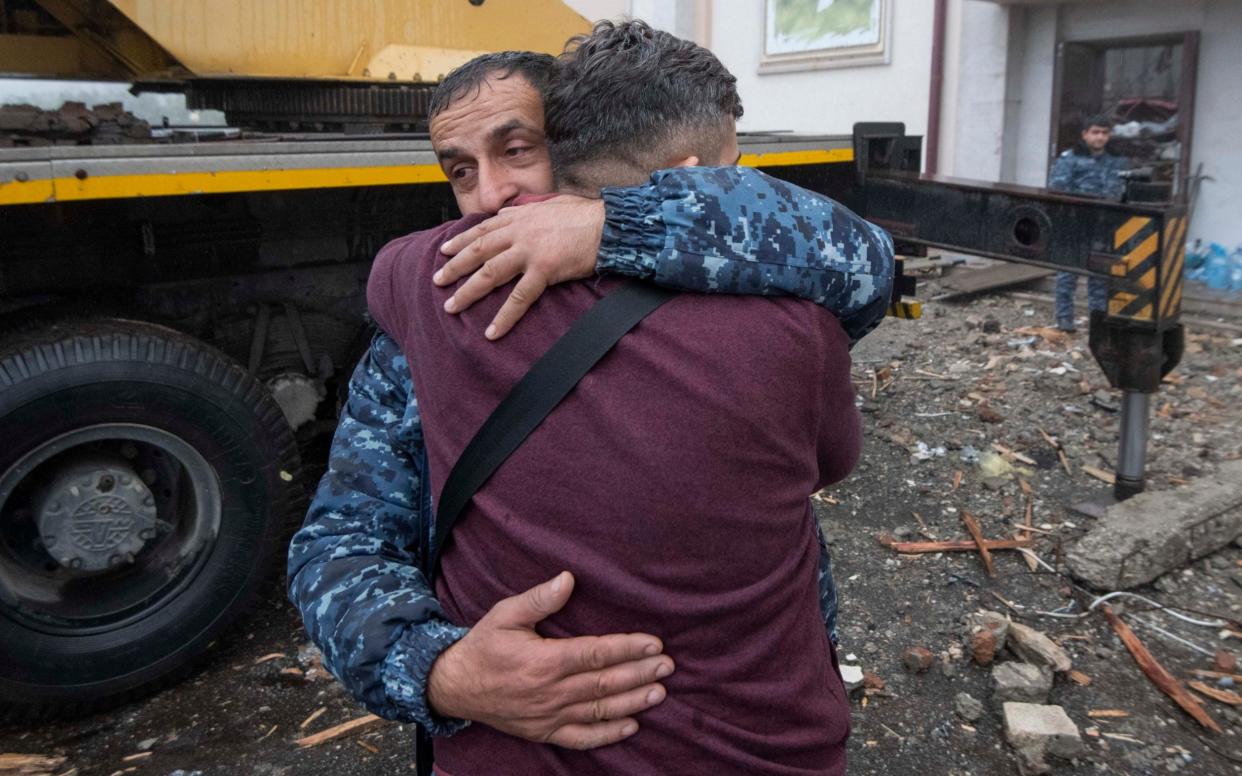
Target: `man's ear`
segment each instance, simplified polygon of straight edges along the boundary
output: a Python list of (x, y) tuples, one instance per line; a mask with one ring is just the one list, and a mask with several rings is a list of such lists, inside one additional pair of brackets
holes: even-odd
[(700, 166), (700, 160), (698, 156), (692, 155), (684, 158), (672, 160), (667, 164), (665, 166), (666, 169), (670, 168), (687, 167)]

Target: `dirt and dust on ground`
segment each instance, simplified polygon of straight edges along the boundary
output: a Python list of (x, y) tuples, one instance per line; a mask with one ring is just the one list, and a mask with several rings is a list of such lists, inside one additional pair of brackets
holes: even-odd
[[(1007, 740), (1004, 698), (1047, 707), (1011, 707), (1011, 733), (1031, 756), (1027, 772), (1049, 767), (1054, 774), (1242, 774), (1242, 681), (1232, 658), (1242, 650), (1242, 546), (1230, 544), (1134, 590), (1208, 626), (1191, 624), (1136, 598), (1108, 602), (1159, 663), (1201, 704), (1221, 733), (1208, 732), (1147, 679), (1100, 609), (1077, 618), (1102, 590), (1087, 590), (1064, 574), (1066, 549), (1101, 520), (1066, 508), (1084, 500), (1106, 498), (1117, 449), (1119, 395), (1110, 389), (1087, 350), (1085, 327), (1073, 336), (1050, 330), (1051, 306), (1006, 292), (962, 303), (928, 303), (921, 321), (888, 321), (854, 350), (854, 368), (866, 431), (865, 455), (852, 477), (815, 497), (816, 510), (831, 544), (841, 599), (840, 655), (860, 683), (852, 694), (851, 774), (981, 775), (1018, 773), (1019, 753)], [(144, 701), (83, 719), (0, 728), (0, 751), (49, 757), (30, 773), (201, 775), (230, 774), (413, 774), (413, 727), (365, 722), (348, 734), (306, 748), (297, 741), (366, 715), (321, 668), (292, 608), (274, 593), (195, 677)], [(1190, 331), (1183, 363), (1152, 402), (1148, 489), (1193, 493), (1200, 483), (1242, 456), (1242, 325)], [(970, 514), (985, 541), (1025, 538), (1044, 567), (1012, 548), (991, 551), (996, 576), (989, 576), (977, 551), (917, 553), (892, 542), (972, 541), (965, 515)]]

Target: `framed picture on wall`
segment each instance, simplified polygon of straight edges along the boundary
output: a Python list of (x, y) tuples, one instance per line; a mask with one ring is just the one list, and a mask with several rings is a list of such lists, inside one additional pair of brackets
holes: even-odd
[(765, 0), (764, 39), (763, 53), (759, 73), (889, 64), (890, 59), (889, 36), (892, 0)]

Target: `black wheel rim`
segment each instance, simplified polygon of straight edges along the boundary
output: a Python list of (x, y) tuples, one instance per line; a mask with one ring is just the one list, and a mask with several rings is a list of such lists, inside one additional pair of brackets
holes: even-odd
[(80, 428), (48, 440), (24, 453), (0, 477), (0, 612), (32, 629), (54, 635), (84, 635), (118, 629), (153, 614), (177, 597), (202, 571), (219, 537), (222, 512), (221, 484), (214, 468), (189, 442), (166, 430), (141, 424), (107, 423)]

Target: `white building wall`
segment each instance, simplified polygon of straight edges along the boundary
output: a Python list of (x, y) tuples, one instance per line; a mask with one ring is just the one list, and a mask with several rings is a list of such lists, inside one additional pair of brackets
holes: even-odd
[(903, 121), (910, 134), (925, 134), (929, 91), (933, 6), (932, 0), (893, 0), (893, 16), (889, 44), (891, 55), (889, 64), (820, 70), (759, 74), (764, 32), (764, 3), (760, 0), (715, 0), (711, 5), (710, 47), (736, 77), (745, 109), (740, 130), (790, 130), (812, 133), (849, 134), (855, 121)]
[(946, 88), (942, 97), (939, 172), (957, 177), (991, 181), (1000, 181), (1005, 133), (1007, 66), (1009, 59), (1009, 10), (1006, 6), (974, 0), (950, 0), (946, 22), (945, 69)]
[[(1111, 2), (1079, 3), (1012, 9), (1024, 44), (1021, 58), (1012, 56), (1009, 76), (1011, 108), (1006, 134), (1017, 141), (1005, 144), (1003, 169), (1013, 170), (1012, 182), (1041, 186), (1045, 184), (1050, 152), (1049, 139), (1056, 41), (1119, 38), (1192, 31), (1201, 32), (1191, 154), (1192, 169), (1202, 162), (1204, 173), (1216, 179), (1204, 184), (1188, 237), (1220, 242), (1231, 248), (1242, 243), (1242, 71), (1237, 52), (1242, 51), (1242, 3), (1237, 0), (1187, 0), (1160, 2), (1149, 0), (1115, 0)], [(968, 131), (960, 121), (951, 132)], [(974, 37), (964, 28), (963, 38)], [(958, 147), (974, 147), (959, 141)], [(971, 5), (979, 0), (964, 0)]]
[(1007, 122), (1007, 136), (1013, 139), (1005, 144), (1005, 169), (1011, 171), (1011, 176), (1002, 176), (1002, 181), (1040, 187), (1046, 185), (1050, 146), (1053, 85), (1057, 42), (1057, 11), (1055, 7), (1023, 8), (1021, 14), (1011, 19), (1015, 37), (1022, 39), (1022, 58), (1010, 61), (1011, 108)]

